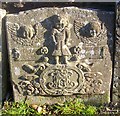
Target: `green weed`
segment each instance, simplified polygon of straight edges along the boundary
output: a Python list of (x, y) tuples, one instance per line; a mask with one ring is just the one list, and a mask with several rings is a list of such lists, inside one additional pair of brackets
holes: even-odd
[(69, 115), (67, 114), (71, 115), (69, 114), (74, 115), (80, 115), (85, 116), (83, 115), (87, 116), (87, 115), (91, 116), (97, 114), (97, 108), (95, 106), (85, 105), (83, 102), (76, 99), (75, 100), (67, 101), (62, 105), (56, 104), (57, 105), (53, 105), (53, 109), (56, 114), (60, 114)]
[(13, 103), (10, 105), (7, 104), (6, 108), (3, 110), (2, 111), (3, 116), (4, 114), (7, 115), (16, 115), (14, 114), (21, 115), (29, 115), (34, 114), (38, 115), (39, 113), (30, 107), (29, 105), (22, 102), (20, 103)]
[(39, 112), (36, 110), (32, 108), (27, 104), (22, 102), (21, 103), (17, 103), (7, 104), (5, 109), (2, 112), (2, 114), (9, 115), (13, 114), (22, 115), (22, 114), (25, 115), (36, 115), (34, 116), (40, 115), (38, 116), (43, 115), (74, 115), (78, 116), (76, 115), (85, 116), (93, 116), (98, 113), (97, 110), (97, 108), (95, 106), (85, 105), (84, 102), (80, 101), (82, 100), (75, 99), (73, 100), (67, 101), (62, 104), (57, 104), (49, 105), (47, 104), (42, 106), (38, 106), (41, 108), (41, 111)]

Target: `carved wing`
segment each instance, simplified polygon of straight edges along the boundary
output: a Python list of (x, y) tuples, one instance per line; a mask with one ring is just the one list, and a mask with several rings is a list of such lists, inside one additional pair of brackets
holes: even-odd
[(34, 33), (36, 41), (38, 40), (38, 41), (42, 38), (43, 38), (46, 31), (46, 29), (40, 24), (42, 23), (36, 23), (33, 27), (35, 31), (35, 35)]
[(7, 22), (7, 26), (8, 32), (10, 36), (13, 40), (14, 41), (18, 44), (29, 46), (31, 44), (29, 42), (21, 37), (18, 36), (18, 31), (20, 28), (19, 24), (15, 23), (13, 23)]
[(80, 28), (84, 25), (78, 21), (75, 20), (74, 23), (74, 29), (75, 33), (78, 38), (79, 40), (80, 38)]
[(85, 43), (89, 43), (89, 38), (83, 37), (85, 36), (80, 35), (80, 32), (81, 28), (85, 26), (85, 24), (81, 21), (76, 21), (75, 19), (74, 24), (74, 30), (77, 37), (77, 38), (81, 40), (81, 42)]
[[(29, 25), (25, 27), (26, 26), (22, 25), (20, 27), (20, 25), (16, 23), (12, 24), (14, 23), (7, 23), (7, 26), (8, 32), (13, 40), (14, 41), (18, 44), (20, 44), (24, 46), (29, 46), (34, 45), (42, 41), (42, 40), (44, 36), (45, 29), (39, 24), (35, 24), (35, 25), (29, 27)], [(25, 31), (29, 31), (27, 33), (28, 33), (32, 36), (28, 38), (26, 37), (21, 36), (21, 32), (22, 34), (27, 32), (23, 32)], [(26, 28), (23, 28), (24, 27)]]
[(7, 22), (6, 26), (7, 25), (8, 32), (12, 35), (17, 36), (17, 30), (19, 29), (19, 25), (16, 23), (12, 24), (14, 23)]

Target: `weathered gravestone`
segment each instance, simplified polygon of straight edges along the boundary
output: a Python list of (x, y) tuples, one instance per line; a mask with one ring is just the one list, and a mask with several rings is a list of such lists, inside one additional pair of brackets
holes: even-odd
[[(5, 98), (6, 95), (6, 87), (5, 87), (5, 84), (3, 84), (3, 83), (6, 83), (6, 79), (2, 76), (2, 40), (3, 40), (3, 33), (2, 33), (2, 19), (3, 19), (3, 17), (6, 15), (6, 11), (2, 9), (0, 9), (0, 107), (2, 103), (2, 100)], [(2, 83), (2, 82), (4, 82)], [(3, 88), (5, 88), (3, 89)]]
[(20, 14), (8, 14), (6, 18), (6, 23), (8, 44), (10, 60), (11, 72), (12, 81), (15, 101), (25, 100), (31, 103), (38, 103), (42, 104), (47, 103), (63, 102), (71, 98), (81, 98), (88, 102), (93, 102), (94, 104), (101, 103), (109, 102), (110, 96), (110, 89), (112, 74), (112, 54), (113, 32), (113, 25), (114, 13), (112, 12), (98, 11), (81, 9), (76, 7), (66, 7), (62, 8), (42, 8), (18, 13)]
[(113, 102), (118, 103), (120, 104), (120, 3), (118, 3), (116, 9), (117, 7), (116, 14), (116, 39), (115, 46), (116, 44), (115, 55), (115, 62), (114, 71), (113, 86)]

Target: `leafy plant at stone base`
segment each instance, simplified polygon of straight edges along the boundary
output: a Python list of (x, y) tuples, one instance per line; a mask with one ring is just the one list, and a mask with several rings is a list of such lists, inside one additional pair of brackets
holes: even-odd
[(34, 106), (34, 108), (27, 104), (22, 102), (20, 103), (13, 103), (11, 104), (7, 102), (6, 103), (4, 106), (4, 110), (2, 112), (3, 116), (5, 113), (5, 115), (9, 115), (13, 114), (20, 115), (18, 114), (23, 115), (21, 114), (26, 115), (34, 115), (38, 116), (43, 115), (53, 115), (51, 116), (56, 115), (83, 115), (88, 116), (86, 115), (90, 116), (91, 114), (91, 116), (98, 113), (97, 110), (97, 108), (93, 106), (87, 105), (85, 105), (82, 101), (74, 99), (74, 100), (67, 101), (62, 104), (55, 104), (51, 105), (45, 104), (41, 106), (33, 105), (38, 107), (37, 108), (37, 110)]
[(92, 116), (96, 114), (98, 114), (97, 109), (95, 106), (86, 105), (81, 101), (77, 99), (73, 99), (75, 100), (67, 101), (63, 104), (55, 104), (53, 105), (51, 111), (52, 109), (54, 113), (64, 115), (77, 115), (88, 116)]
[[(67, 115), (84, 116), (93, 116), (97, 114), (97, 115), (101, 114), (99, 115), (107, 115), (105, 114), (112, 115), (119, 115), (120, 112), (114, 108), (110, 109), (112, 108), (108, 105), (109, 106), (101, 106), (97, 107), (89, 105), (84, 104), (84, 102), (79, 99), (72, 99), (70, 100), (69, 100), (61, 104), (59, 103), (54, 104), (50, 105), (49, 104), (39, 105), (33, 104), (29, 104), (22, 102), (5, 102), (4, 106), (2, 110), (2, 115), (25, 115), (29, 116), (27, 115), (33, 116), (31, 115), (40, 116), (58, 116)], [(113, 103), (112, 107), (114, 105)]]
[(4, 109), (2, 111), (2, 115), (33, 115), (31, 114), (37, 115), (41, 115), (41, 113), (39, 113), (35, 110), (31, 108), (30, 107), (29, 105), (24, 103), (25, 102), (19, 102), (21, 103), (16, 102), (10, 103), (6, 102), (4, 106)]

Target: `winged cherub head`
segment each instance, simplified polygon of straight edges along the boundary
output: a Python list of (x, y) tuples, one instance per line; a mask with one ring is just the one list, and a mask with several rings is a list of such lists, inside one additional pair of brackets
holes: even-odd
[(23, 38), (26, 39), (31, 39), (33, 36), (35, 32), (34, 28), (30, 25), (28, 26), (21, 26), (18, 30), (18, 36)]

